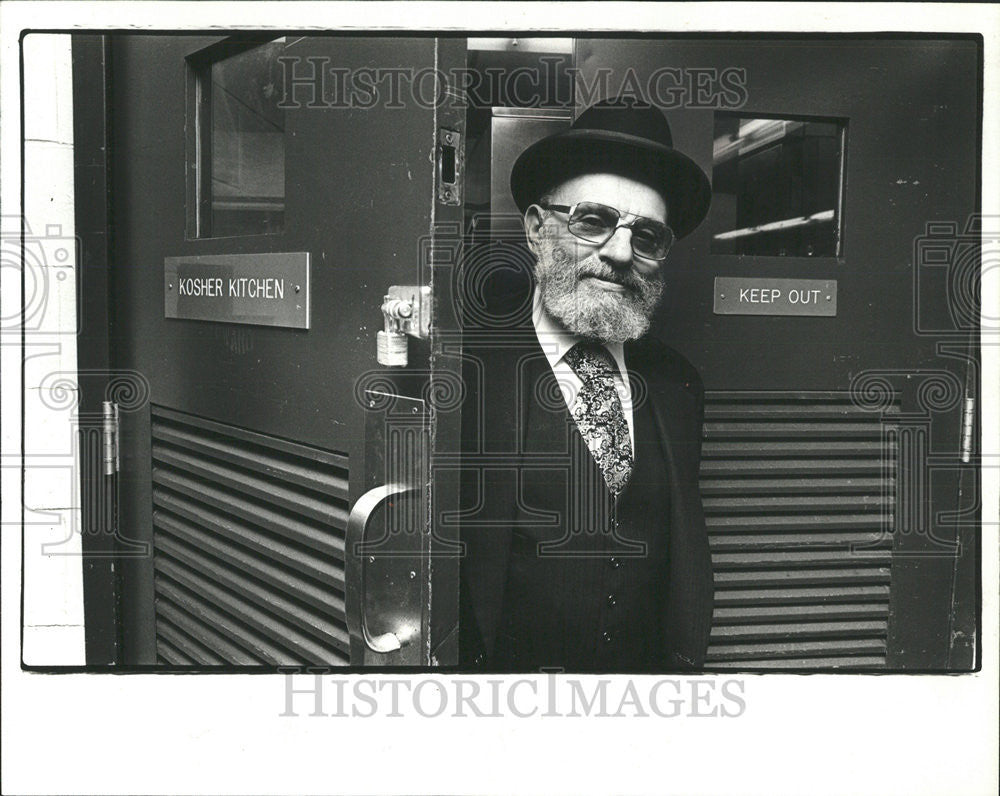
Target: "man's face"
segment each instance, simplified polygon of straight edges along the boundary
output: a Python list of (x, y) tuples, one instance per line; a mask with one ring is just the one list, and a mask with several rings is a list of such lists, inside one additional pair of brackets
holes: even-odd
[[(575, 236), (567, 229), (568, 216), (563, 212), (544, 210), (535, 205), (525, 214), (529, 243), (537, 257), (535, 276), (542, 303), (548, 313), (573, 334), (606, 343), (639, 338), (648, 330), (651, 317), (661, 298), (663, 286), (660, 262), (635, 256), (631, 244), (632, 230), (620, 228), (603, 244), (590, 243)], [(615, 208), (621, 213), (621, 223), (627, 223), (640, 216), (667, 223), (667, 208), (663, 196), (653, 188), (623, 176), (601, 173), (575, 176), (548, 193), (546, 203), (571, 206), (579, 202), (595, 202)]]

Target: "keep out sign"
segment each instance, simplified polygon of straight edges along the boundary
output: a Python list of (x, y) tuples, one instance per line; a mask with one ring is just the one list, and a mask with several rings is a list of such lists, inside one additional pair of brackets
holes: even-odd
[(836, 316), (837, 298), (837, 280), (774, 279), (763, 278), (716, 277), (714, 283), (714, 298), (713, 305), (715, 314), (802, 316), (818, 316), (831, 317)]

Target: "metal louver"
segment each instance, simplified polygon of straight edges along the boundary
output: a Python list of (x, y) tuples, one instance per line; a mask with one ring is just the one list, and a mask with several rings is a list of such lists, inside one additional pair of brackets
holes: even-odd
[(715, 574), (714, 622), (706, 664), (709, 668), (772, 669), (879, 668), (885, 666), (895, 499), (896, 441), (881, 413), (864, 410), (843, 393), (708, 392), (706, 398), (701, 486)]
[(349, 508), (348, 457), (155, 406), (152, 413), (153, 505), (157, 661), (177, 665), (230, 665), (347, 664), (349, 647), (344, 605), (344, 534)]

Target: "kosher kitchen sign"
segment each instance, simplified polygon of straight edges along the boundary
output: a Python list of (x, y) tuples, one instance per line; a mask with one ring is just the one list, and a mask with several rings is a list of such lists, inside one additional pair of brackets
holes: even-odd
[(185, 319), (305, 329), (310, 327), (309, 252), (167, 257), (164, 261), (164, 313), (166, 318)]
[(774, 278), (715, 277), (713, 300), (714, 314), (757, 315), (812, 316), (834, 317), (837, 313), (837, 280), (788, 279)]

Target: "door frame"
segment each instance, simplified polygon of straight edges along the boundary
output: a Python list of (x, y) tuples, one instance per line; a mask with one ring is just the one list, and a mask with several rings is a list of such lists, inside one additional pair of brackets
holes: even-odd
[(79, 442), (84, 623), (86, 665), (91, 666), (113, 666), (120, 663), (119, 584), (113, 558), (106, 550), (115, 549), (114, 530), (115, 501), (109, 502), (105, 475), (85, 463), (99, 459), (100, 434), (86, 418), (99, 418), (109, 382), (112, 357), (111, 330), (115, 310), (110, 298), (111, 278), (111, 245), (108, 138), (109, 126), (109, 37), (97, 34), (72, 34), (75, 229), (81, 255), (77, 276), (78, 305), (82, 312), (77, 340), (80, 430)]

